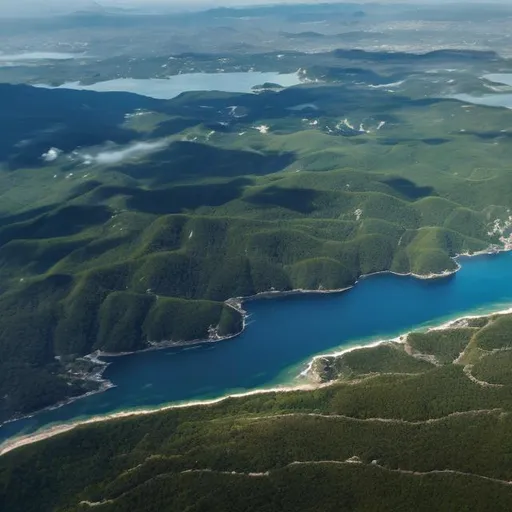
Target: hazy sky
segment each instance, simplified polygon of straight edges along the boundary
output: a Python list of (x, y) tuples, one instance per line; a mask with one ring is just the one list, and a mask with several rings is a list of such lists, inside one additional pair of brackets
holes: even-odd
[[(77, 10), (81, 10), (93, 7), (95, 3), (107, 6), (134, 7), (148, 9), (152, 6), (179, 9), (197, 9), (202, 7), (225, 6), (238, 6), (259, 4), (322, 3), (330, 2), (335, 3), (341, 3), (340, 0), (0, 0), (0, 16), (27, 15), (57, 14)], [(380, 3), (400, 3), (404, 4), (437, 3), (441, 5), (446, 2), (471, 3), (478, 3), (489, 4), (494, 3), (509, 4), (512, 0), (376, 0)], [(358, 3), (376, 2), (374, 0), (346, 0)]]

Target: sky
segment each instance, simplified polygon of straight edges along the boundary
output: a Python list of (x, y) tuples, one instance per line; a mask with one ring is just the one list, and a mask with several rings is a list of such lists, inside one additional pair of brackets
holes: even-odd
[[(319, 3), (336, 2), (340, 3), (340, 0), (0, 0), (0, 16), (18, 16), (58, 14), (93, 8), (95, 3), (107, 6), (131, 7), (148, 9), (152, 7), (181, 10), (199, 9), (203, 7), (226, 6), (241, 6), (261, 4)], [(512, 0), (376, 0), (381, 3), (400, 3), (404, 4), (437, 3), (441, 5), (447, 1), (464, 4), (475, 3), (489, 4), (494, 3), (509, 4)], [(375, 0), (346, 0), (356, 3), (374, 2)]]

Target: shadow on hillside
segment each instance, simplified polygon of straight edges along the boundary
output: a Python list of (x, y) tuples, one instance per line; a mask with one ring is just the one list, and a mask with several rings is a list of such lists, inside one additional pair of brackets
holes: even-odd
[(496, 131), (479, 132), (477, 131), (468, 130), (464, 132), (460, 132), (456, 135), (473, 136), (477, 137), (483, 140), (491, 140), (499, 138), (504, 139), (508, 139), (512, 138), (512, 133), (508, 132)]
[(421, 142), (430, 146), (437, 146), (452, 142), (452, 140), (447, 138), (433, 138), (417, 139), (406, 137), (388, 137), (379, 139), (378, 144), (386, 146), (393, 146), (406, 143), (410, 143), (414, 145), (418, 145)]
[(73, 235), (78, 233), (88, 227), (105, 223), (111, 216), (111, 212), (108, 207), (101, 205), (94, 206), (78, 205), (72, 205), (41, 216), (35, 219), (6, 226), (0, 230), (0, 244), (4, 244), (15, 239), (39, 239), (60, 237)]
[(165, 214), (178, 213), (198, 208), (202, 206), (220, 206), (241, 196), (243, 192), (244, 187), (250, 184), (250, 180), (241, 178), (227, 183), (203, 185), (178, 186), (164, 189), (148, 190), (126, 187), (119, 187), (107, 186), (98, 188), (93, 194), (94, 200), (100, 201), (107, 200), (115, 196), (126, 196), (128, 208), (146, 213), (159, 214)]
[(18, 223), (30, 220), (40, 216), (56, 208), (56, 205), (49, 205), (45, 206), (27, 210), (17, 214), (2, 216), (0, 216), (0, 227), (6, 226), (11, 224)]
[[(314, 119), (321, 117), (337, 118), (340, 116), (349, 117), (353, 115), (379, 116), (377, 120), (396, 123), (400, 122), (392, 112), (409, 107), (424, 107), (444, 101), (451, 101), (437, 98), (412, 99), (402, 94), (391, 95), (384, 89), (367, 87), (367, 83), (376, 84), (389, 83), (406, 77), (402, 72), (384, 76), (361, 68), (346, 68), (320, 67), (316, 69), (323, 76), (339, 77), (344, 83), (312, 85), (303, 84), (280, 91), (251, 94), (185, 93), (170, 101), (161, 110), (170, 115), (181, 116), (182, 120), (171, 121), (168, 127), (172, 132), (180, 123), (194, 125), (201, 124), (210, 125), (217, 131), (238, 131), (239, 125), (246, 127), (263, 120), (268, 121), (272, 130), (272, 120), (282, 120), (283, 118)], [(232, 117), (229, 107), (235, 105), (244, 108), (245, 115), (240, 118)], [(317, 108), (302, 110), (289, 110), (295, 106), (313, 104)], [(164, 123), (152, 135), (164, 135), (166, 132)], [(225, 127), (220, 127), (219, 122), (227, 123)]]
[(275, 206), (285, 208), (299, 213), (306, 214), (312, 213), (316, 209), (314, 203), (319, 193), (312, 189), (290, 189), (273, 186), (244, 198), (244, 200), (252, 204), (263, 207)]
[(136, 95), (121, 93), (102, 93), (61, 89), (53, 90), (22, 85), (0, 84), (0, 122), (9, 129), (3, 131), (0, 141), (0, 161), (7, 162), (9, 169), (14, 170), (23, 167), (43, 166), (41, 155), (53, 146), (68, 152), (80, 147), (93, 146), (109, 141), (122, 144), (141, 137), (139, 133), (122, 127), (125, 114), (140, 108), (156, 107), (160, 102)]
[(403, 178), (391, 178), (380, 181), (387, 185), (392, 188), (397, 192), (402, 195), (411, 200), (415, 200), (430, 196), (437, 195), (436, 191), (431, 187), (419, 187), (413, 182), (407, 179)]
[(159, 123), (157, 127), (151, 132), (151, 136), (158, 138), (176, 134), (188, 128), (196, 126), (202, 122), (201, 119), (195, 118), (176, 117), (176, 118)]
[(274, 152), (262, 154), (253, 151), (233, 150), (192, 142), (175, 142), (168, 148), (149, 156), (142, 162), (123, 166), (118, 169), (132, 178), (151, 181), (152, 185), (158, 186), (180, 180), (194, 180), (213, 177), (233, 177), (251, 175), (263, 175), (275, 173), (292, 164), (296, 158), (293, 153), (280, 153)]
[(65, 200), (70, 201), (89, 193), (101, 186), (103, 184), (98, 180), (88, 180), (88, 181), (80, 183), (75, 186), (70, 190), (69, 194)]

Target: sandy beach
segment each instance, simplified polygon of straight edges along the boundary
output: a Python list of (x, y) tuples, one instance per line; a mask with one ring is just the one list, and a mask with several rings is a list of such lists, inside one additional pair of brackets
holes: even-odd
[(83, 420), (79, 420), (75, 422), (56, 425), (32, 434), (24, 436), (15, 437), (5, 442), (0, 445), (0, 456), (23, 446), (35, 443), (58, 435), (69, 431), (83, 425), (89, 425), (117, 419), (126, 418), (157, 413), (173, 409), (176, 409), (201, 406), (211, 406), (231, 398), (238, 398), (262, 394), (266, 394), (279, 392), (281, 393), (301, 391), (308, 391), (329, 385), (332, 383), (320, 384), (309, 383), (295, 386), (286, 386), (263, 389), (259, 389), (241, 393), (230, 394), (216, 399), (197, 401), (192, 401), (181, 404), (175, 404), (149, 409), (134, 410), (122, 411), (103, 416), (98, 416)]
[[(47, 439), (71, 430), (79, 426), (141, 415), (153, 414), (162, 411), (179, 408), (212, 405), (230, 398), (237, 398), (259, 394), (279, 392), (306, 391), (330, 385), (334, 382), (320, 383), (310, 382), (305, 384), (285, 385), (271, 388), (254, 390), (243, 393), (231, 394), (216, 399), (199, 401), (191, 401), (186, 403), (167, 405), (160, 407), (148, 409), (122, 411), (104, 416), (97, 416), (83, 420), (53, 426), (28, 435), (11, 438), (0, 445), (0, 456), (20, 447)], [(300, 289), (285, 291), (267, 291), (248, 297), (240, 297), (229, 299), (226, 303), (241, 313), (243, 317), (243, 323), (240, 332), (228, 336), (205, 340), (196, 340), (184, 343), (176, 342), (164, 342), (156, 346), (150, 347), (145, 351), (178, 346), (184, 346), (215, 342), (235, 338), (243, 332), (247, 325), (247, 314), (243, 307), (244, 301), (303, 294), (328, 294), (341, 293), (352, 288), (362, 279), (378, 274), (391, 274), (401, 276), (410, 276), (422, 279), (432, 279), (445, 277), (453, 274), (460, 270), (461, 266), (457, 261), (457, 269), (437, 274), (431, 274), (424, 276), (416, 275), (412, 273), (400, 274), (390, 271), (384, 271), (361, 276), (352, 286), (334, 290), (310, 290)], [(306, 369), (297, 376), (307, 379), (315, 360), (324, 357), (336, 357), (352, 351), (379, 346), (385, 343), (403, 343), (410, 332), (406, 332), (390, 339), (383, 339), (367, 343), (361, 343), (337, 351), (316, 355), (310, 361)], [(448, 329), (453, 325), (465, 319), (479, 318), (499, 314), (512, 314), (512, 307), (502, 310), (476, 315), (465, 315), (448, 321), (438, 326), (429, 327), (428, 330), (435, 330)], [(470, 257), (486, 254), (493, 254), (499, 251), (482, 251), (474, 254), (464, 254), (456, 256), (454, 260), (461, 256)], [(121, 356), (127, 354), (112, 354), (98, 351), (89, 356), (96, 358), (104, 356)], [(55, 408), (65, 404), (51, 406)], [(77, 396), (73, 401), (82, 398)]]
[[(337, 351), (320, 354), (313, 357), (305, 370), (302, 371), (300, 375), (307, 377), (311, 370), (315, 360), (330, 357), (338, 357), (357, 350), (372, 348), (388, 343), (394, 343), (401, 344), (405, 343), (407, 336), (413, 332), (417, 332), (417, 330), (413, 331), (409, 331), (392, 338), (378, 340), (367, 344), (362, 343), (348, 347), (344, 349)], [(487, 313), (474, 315), (465, 315), (445, 322), (437, 326), (427, 327), (426, 332), (445, 330), (455, 327), (457, 328), (460, 323), (466, 320), (489, 317), (491, 316), (512, 314), (512, 307)]]
[[(317, 383), (309, 382), (305, 384), (282, 386), (254, 390), (242, 393), (230, 394), (216, 399), (192, 401), (181, 404), (173, 404), (155, 408), (123, 411), (103, 416), (98, 416), (83, 420), (53, 426), (32, 434), (12, 438), (0, 445), (0, 456), (23, 446), (31, 444), (48, 439), (72, 430), (83, 425), (89, 425), (117, 419), (134, 417), (142, 415), (146, 415), (174, 409), (202, 406), (211, 406), (231, 398), (239, 398), (261, 394), (294, 392), (299, 391), (309, 391), (332, 385), (337, 381), (331, 381), (324, 383)], [(394, 338), (378, 340), (367, 344), (355, 345), (342, 350), (318, 355), (313, 358), (306, 369), (299, 375), (306, 378), (315, 360), (324, 357), (337, 357), (356, 350), (371, 348), (386, 343), (404, 343), (409, 331)], [(487, 317), (497, 315), (512, 314), (512, 307), (506, 309), (479, 315), (465, 315), (448, 321), (442, 324), (428, 328), (428, 331), (448, 329), (465, 320)]]

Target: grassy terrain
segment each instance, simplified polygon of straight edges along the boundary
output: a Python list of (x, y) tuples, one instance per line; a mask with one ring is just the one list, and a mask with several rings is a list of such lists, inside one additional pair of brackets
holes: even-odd
[[(0, 421), (90, 389), (80, 375), (70, 378), (74, 360), (97, 349), (116, 352), (138, 350), (163, 341), (186, 341), (236, 334), (242, 326), (241, 314), (224, 303), (229, 298), (271, 290), (343, 288), (355, 282), (360, 275), (385, 270), (426, 275), (456, 269), (452, 256), (483, 250), (509, 231), (512, 192), (508, 164), (512, 157), (507, 131), (512, 118), (510, 110), (465, 105), (457, 101), (434, 98), (442, 94), (424, 65), (465, 67), (459, 78), (463, 90), (476, 89), (475, 79), (488, 56), (469, 52), (437, 52), (429, 57), (333, 52), (314, 62), (305, 54), (296, 58), (308, 62), (311, 75), (329, 78), (324, 84), (311, 82), (278, 92), (266, 90), (258, 94), (188, 93), (168, 102), (127, 94), (35, 89), (24, 86), (0, 85), (1, 119), (12, 128), (0, 144), (0, 373), (0, 411)], [(404, 85), (393, 91), (368, 86), (405, 78)], [(389, 351), (386, 365), (392, 369), (402, 357)], [(62, 151), (53, 160), (41, 158), (52, 147)], [(150, 145), (127, 155), (121, 152), (141, 142)], [(493, 68), (504, 63), (494, 56)]]
[[(486, 352), (474, 366), (460, 362), (471, 343), (480, 344), (490, 330), (499, 338), (507, 333), (511, 316), (494, 316), (484, 326), (473, 320), (446, 330), (411, 334), (402, 344), (392, 343), (348, 353), (331, 360), (331, 368), (344, 368), (336, 376), (341, 378), (330, 386), (311, 391), (271, 393), (227, 400), (213, 405), (178, 409), (80, 427), (40, 443), (24, 446), (0, 458), (0, 508), (11, 511), (98, 511), (219, 510), (307, 510), (426, 510), (510, 510), (512, 503), (512, 415), (512, 399), (510, 375), (510, 348)], [(465, 345), (462, 356), (451, 362), (447, 355), (456, 353)], [(438, 358), (434, 363), (426, 361), (419, 349)]]

